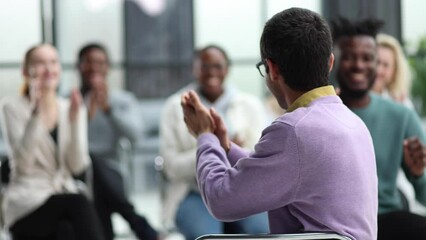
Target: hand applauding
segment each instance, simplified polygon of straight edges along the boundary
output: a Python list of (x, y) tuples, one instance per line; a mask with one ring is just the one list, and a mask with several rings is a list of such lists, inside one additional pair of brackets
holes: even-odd
[(82, 101), (81, 95), (78, 89), (73, 89), (71, 93), (70, 98), (71, 104), (69, 112), (70, 121), (73, 122), (75, 122), (78, 117), (79, 109), (79, 107)]
[(230, 141), (227, 135), (227, 130), (223, 120), (217, 112), (213, 109), (207, 109), (201, 102), (197, 94), (193, 91), (190, 91), (182, 95), (181, 102), (184, 114), (184, 120), (187, 126), (189, 131), (194, 137), (198, 137), (201, 133), (214, 133), (218, 138), (221, 144), (225, 151), (229, 151), (230, 147)]
[(422, 144), (418, 138), (409, 138), (404, 141), (404, 160), (412, 175), (416, 177), (419, 177), (423, 175), (426, 164), (426, 147)]

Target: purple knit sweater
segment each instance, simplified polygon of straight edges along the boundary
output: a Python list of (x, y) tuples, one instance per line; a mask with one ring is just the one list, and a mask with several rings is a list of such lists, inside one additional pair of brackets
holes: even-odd
[(197, 178), (200, 191), (211, 214), (221, 221), (233, 221), (261, 212), (268, 211), (270, 228), (271, 233), (334, 232), (359, 240), (371, 240), (377, 238), (377, 216), (378, 206), (377, 177), (374, 150), (370, 134), (362, 121), (345, 106), (338, 96), (327, 96), (316, 99), (307, 106), (299, 108), (278, 118), (264, 130), (254, 152), (250, 154), (233, 144), (227, 156), (214, 134), (201, 134), (198, 139), (197, 164)]

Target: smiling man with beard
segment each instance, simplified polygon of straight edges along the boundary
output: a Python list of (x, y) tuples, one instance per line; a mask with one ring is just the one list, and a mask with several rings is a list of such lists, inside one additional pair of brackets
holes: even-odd
[[(253, 150), (255, 144), (258, 140), (266, 123), (266, 114), (263, 110), (261, 101), (255, 97), (240, 91), (225, 83), (230, 64), (228, 56), (220, 46), (209, 45), (196, 52), (194, 61), (193, 70), (196, 82), (185, 87), (169, 98), (165, 105), (161, 119), (160, 130), (160, 154), (165, 158), (165, 173), (169, 183), (164, 201), (163, 220), (168, 227), (175, 224), (179, 231), (188, 239), (192, 240), (204, 234), (224, 233), (224, 224), (211, 216), (203, 202), (197, 186), (195, 170), (196, 158), (196, 140), (189, 134), (184, 121), (180, 100), (182, 93), (194, 89), (199, 95), (202, 101), (206, 106), (213, 107), (223, 115), (229, 127), (229, 137), (246, 149)], [(236, 222), (226, 223), (228, 231), (232, 229), (232, 233), (268, 233), (268, 226), (267, 215), (263, 213)]]
[(426, 149), (424, 145), (426, 138), (419, 118), (416, 113), (402, 105), (394, 103), (379, 96), (369, 92), (375, 80), (377, 59), (377, 45), (375, 38), (382, 24), (381, 22), (372, 19), (354, 22), (343, 18), (333, 23), (333, 34), (336, 57), (336, 75), (341, 91), (340, 97), (347, 106), (364, 121), (371, 133), (375, 150), (377, 170), (379, 181), (379, 192), (378, 239), (426, 239), (426, 218), (404, 211), (396, 183), (398, 170), (401, 166), (405, 174), (415, 189), (416, 199), (426, 206), (426, 177), (424, 173), (426, 164)]

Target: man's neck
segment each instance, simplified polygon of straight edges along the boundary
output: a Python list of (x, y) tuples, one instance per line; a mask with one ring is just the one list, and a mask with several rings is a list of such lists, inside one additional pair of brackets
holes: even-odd
[(292, 89), (287, 86), (285, 86), (284, 89), (285, 89), (285, 93), (284, 95), (286, 106), (287, 104), (286, 109), (295, 101), (306, 92), (298, 91)]
[(292, 91), (294, 92), (290, 92), (292, 93), (285, 96), (286, 100), (286, 101), (288, 105), (289, 106), (294, 103), (297, 99), (305, 93), (307, 92)]
[(369, 94), (367, 93), (366, 93), (362, 96), (356, 96), (358, 97), (351, 96), (347, 94), (341, 92), (340, 97), (345, 105), (349, 108), (362, 108), (368, 106), (368, 103), (369, 105), (371, 99)]

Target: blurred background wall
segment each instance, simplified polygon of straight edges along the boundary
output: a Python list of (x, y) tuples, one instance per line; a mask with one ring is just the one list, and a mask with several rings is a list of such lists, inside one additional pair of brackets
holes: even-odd
[(265, 21), (279, 11), (294, 6), (307, 8), (320, 13), (329, 21), (340, 15), (351, 18), (376, 17), (386, 21), (384, 31), (397, 37), (403, 43), (408, 54), (414, 54), (421, 37), (426, 35), (426, 16), (423, 12), (426, 7), (426, 1), (416, 0), (234, 0), (45, 0), (0, 0), (0, 96), (18, 93), (21, 83), (20, 65), (24, 53), (30, 46), (42, 42), (50, 42), (58, 48), (64, 70), (60, 91), (66, 94), (71, 88), (79, 85), (75, 64), (78, 49), (86, 43), (94, 41), (104, 44), (111, 54), (112, 70), (109, 79), (111, 87), (130, 90), (141, 99), (160, 98), (166, 97), (192, 80), (191, 63), (193, 49), (213, 43), (223, 46), (228, 52), (233, 63), (228, 81), (243, 90), (263, 97), (266, 89), (254, 66), (259, 60), (259, 38)]

